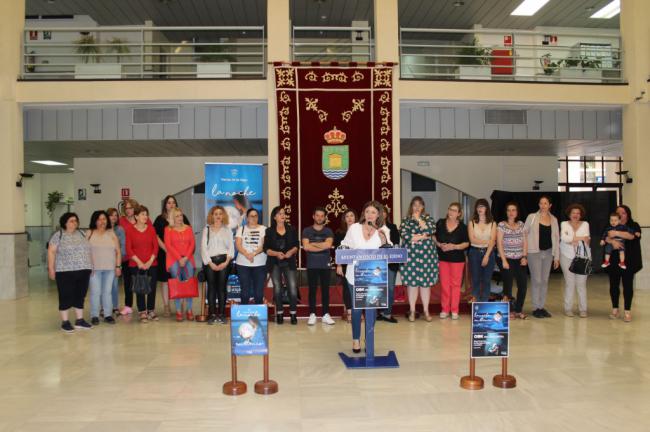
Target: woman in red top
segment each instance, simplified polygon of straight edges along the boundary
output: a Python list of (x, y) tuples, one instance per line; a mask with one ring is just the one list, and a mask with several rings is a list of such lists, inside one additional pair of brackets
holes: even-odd
[(157, 256), (159, 247), (155, 230), (149, 222), (148, 209), (144, 206), (139, 206), (134, 210), (135, 224), (127, 228), (126, 233), (126, 251), (129, 258), (129, 279), (140, 272), (145, 272), (150, 276), (151, 288), (149, 294), (137, 294), (137, 304), (140, 315), (140, 321), (145, 324), (150, 320), (159, 320), (154, 311), (155, 307), (155, 302), (157, 275)]
[[(125, 306), (120, 313), (124, 315), (132, 314), (133, 296), (131, 284), (131, 279), (129, 270), (130, 262), (128, 253), (125, 253), (122, 257), (122, 272), (124, 284), (124, 292), (125, 298), (124, 302)], [(119, 225), (124, 231), (126, 239), (130, 230), (136, 222), (134, 212), (139, 203), (133, 199), (126, 199), (122, 208), (122, 214), (118, 220)]]
[[(168, 220), (169, 226), (165, 229), (164, 242), (166, 249), (166, 267), (172, 278), (184, 281), (193, 277), (196, 269), (194, 258), (195, 242), (194, 234), (190, 225), (184, 224), (183, 212), (178, 208), (169, 209), (168, 216)], [(185, 300), (186, 304), (186, 317), (188, 321), (193, 321), (194, 317), (192, 311), (192, 297), (182, 299), (175, 299), (176, 309), (176, 320), (180, 322), (183, 318), (181, 300)]]

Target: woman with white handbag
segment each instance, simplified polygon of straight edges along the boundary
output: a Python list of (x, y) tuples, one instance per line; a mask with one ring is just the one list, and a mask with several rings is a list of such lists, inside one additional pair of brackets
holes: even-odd
[(567, 317), (573, 317), (574, 297), (576, 291), (578, 296), (578, 311), (581, 318), (587, 318), (587, 295), (586, 284), (590, 268), (591, 254), (589, 245), (590, 241), (590, 230), (588, 222), (582, 220), (585, 216), (585, 208), (579, 204), (572, 204), (565, 210), (569, 220), (561, 222), (560, 263), (565, 280), (564, 295), (564, 312)]

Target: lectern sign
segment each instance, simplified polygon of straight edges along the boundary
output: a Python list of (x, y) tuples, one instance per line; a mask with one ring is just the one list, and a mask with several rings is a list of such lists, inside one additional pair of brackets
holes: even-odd
[(505, 302), (474, 302), (472, 306), (471, 358), (496, 357), (508, 357), (509, 349), (509, 303)]
[(387, 260), (363, 260), (354, 262), (354, 288), (353, 309), (385, 309), (388, 305), (388, 267)]

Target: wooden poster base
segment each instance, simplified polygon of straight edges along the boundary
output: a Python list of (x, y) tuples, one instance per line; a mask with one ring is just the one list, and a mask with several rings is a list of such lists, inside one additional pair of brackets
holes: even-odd
[(507, 363), (508, 359), (503, 357), (502, 362), (502, 373), (494, 376), (492, 382), (494, 386), (499, 388), (506, 389), (512, 388), (516, 387), (516, 379), (513, 375), (508, 375), (507, 370)]
[(238, 396), (246, 393), (247, 389), (247, 386), (245, 382), (239, 381), (237, 379), (237, 358), (235, 355), (231, 355), (231, 369), (232, 377), (231, 381), (224, 383), (222, 390), (225, 395)]
[(480, 377), (475, 375), (475, 359), (470, 359), (470, 375), (462, 377), (460, 381), (460, 385), (463, 389), (470, 390), (479, 390), (484, 388), (484, 380)]
[(265, 395), (269, 395), (277, 393), (279, 389), (278, 383), (274, 381), (269, 379), (269, 358), (266, 354), (263, 359), (263, 370), (264, 375), (263, 380), (256, 382), (254, 388), (255, 393)]

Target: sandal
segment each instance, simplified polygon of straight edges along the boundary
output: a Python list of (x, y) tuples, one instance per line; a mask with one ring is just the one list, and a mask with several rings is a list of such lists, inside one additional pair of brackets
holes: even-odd
[(631, 322), (632, 320), (631, 312), (629, 311), (624, 311), (624, 316), (623, 321), (627, 323)]
[(620, 314), (618, 309), (614, 309), (613, 308), (612, 313), (609, 314), (609, 319), (618, 319)]
[(141, 312), (139, 315), (140, 322), (144, 324), (148, 323), (148, 317), (146, 312)]
[(433, 319), (432, 318), (430, 314), (426, 313), (425, 314), (425, 320), (428, 322), (432, 322)]
[(525, 313), (521, 312), (517, 314), (517, 318), (520, 319), (524, 320), (528, 319), (528, 317)]
[(148, 314), (148, 319), (152, 321), (159, 321), (159, 317), (154, 313), (156, 312), (150, 311)]
[(415, 322), (415, 312), (411, 312), (413, 311), (409, 312), (408, 317), (408, 321), (411, 322)]

